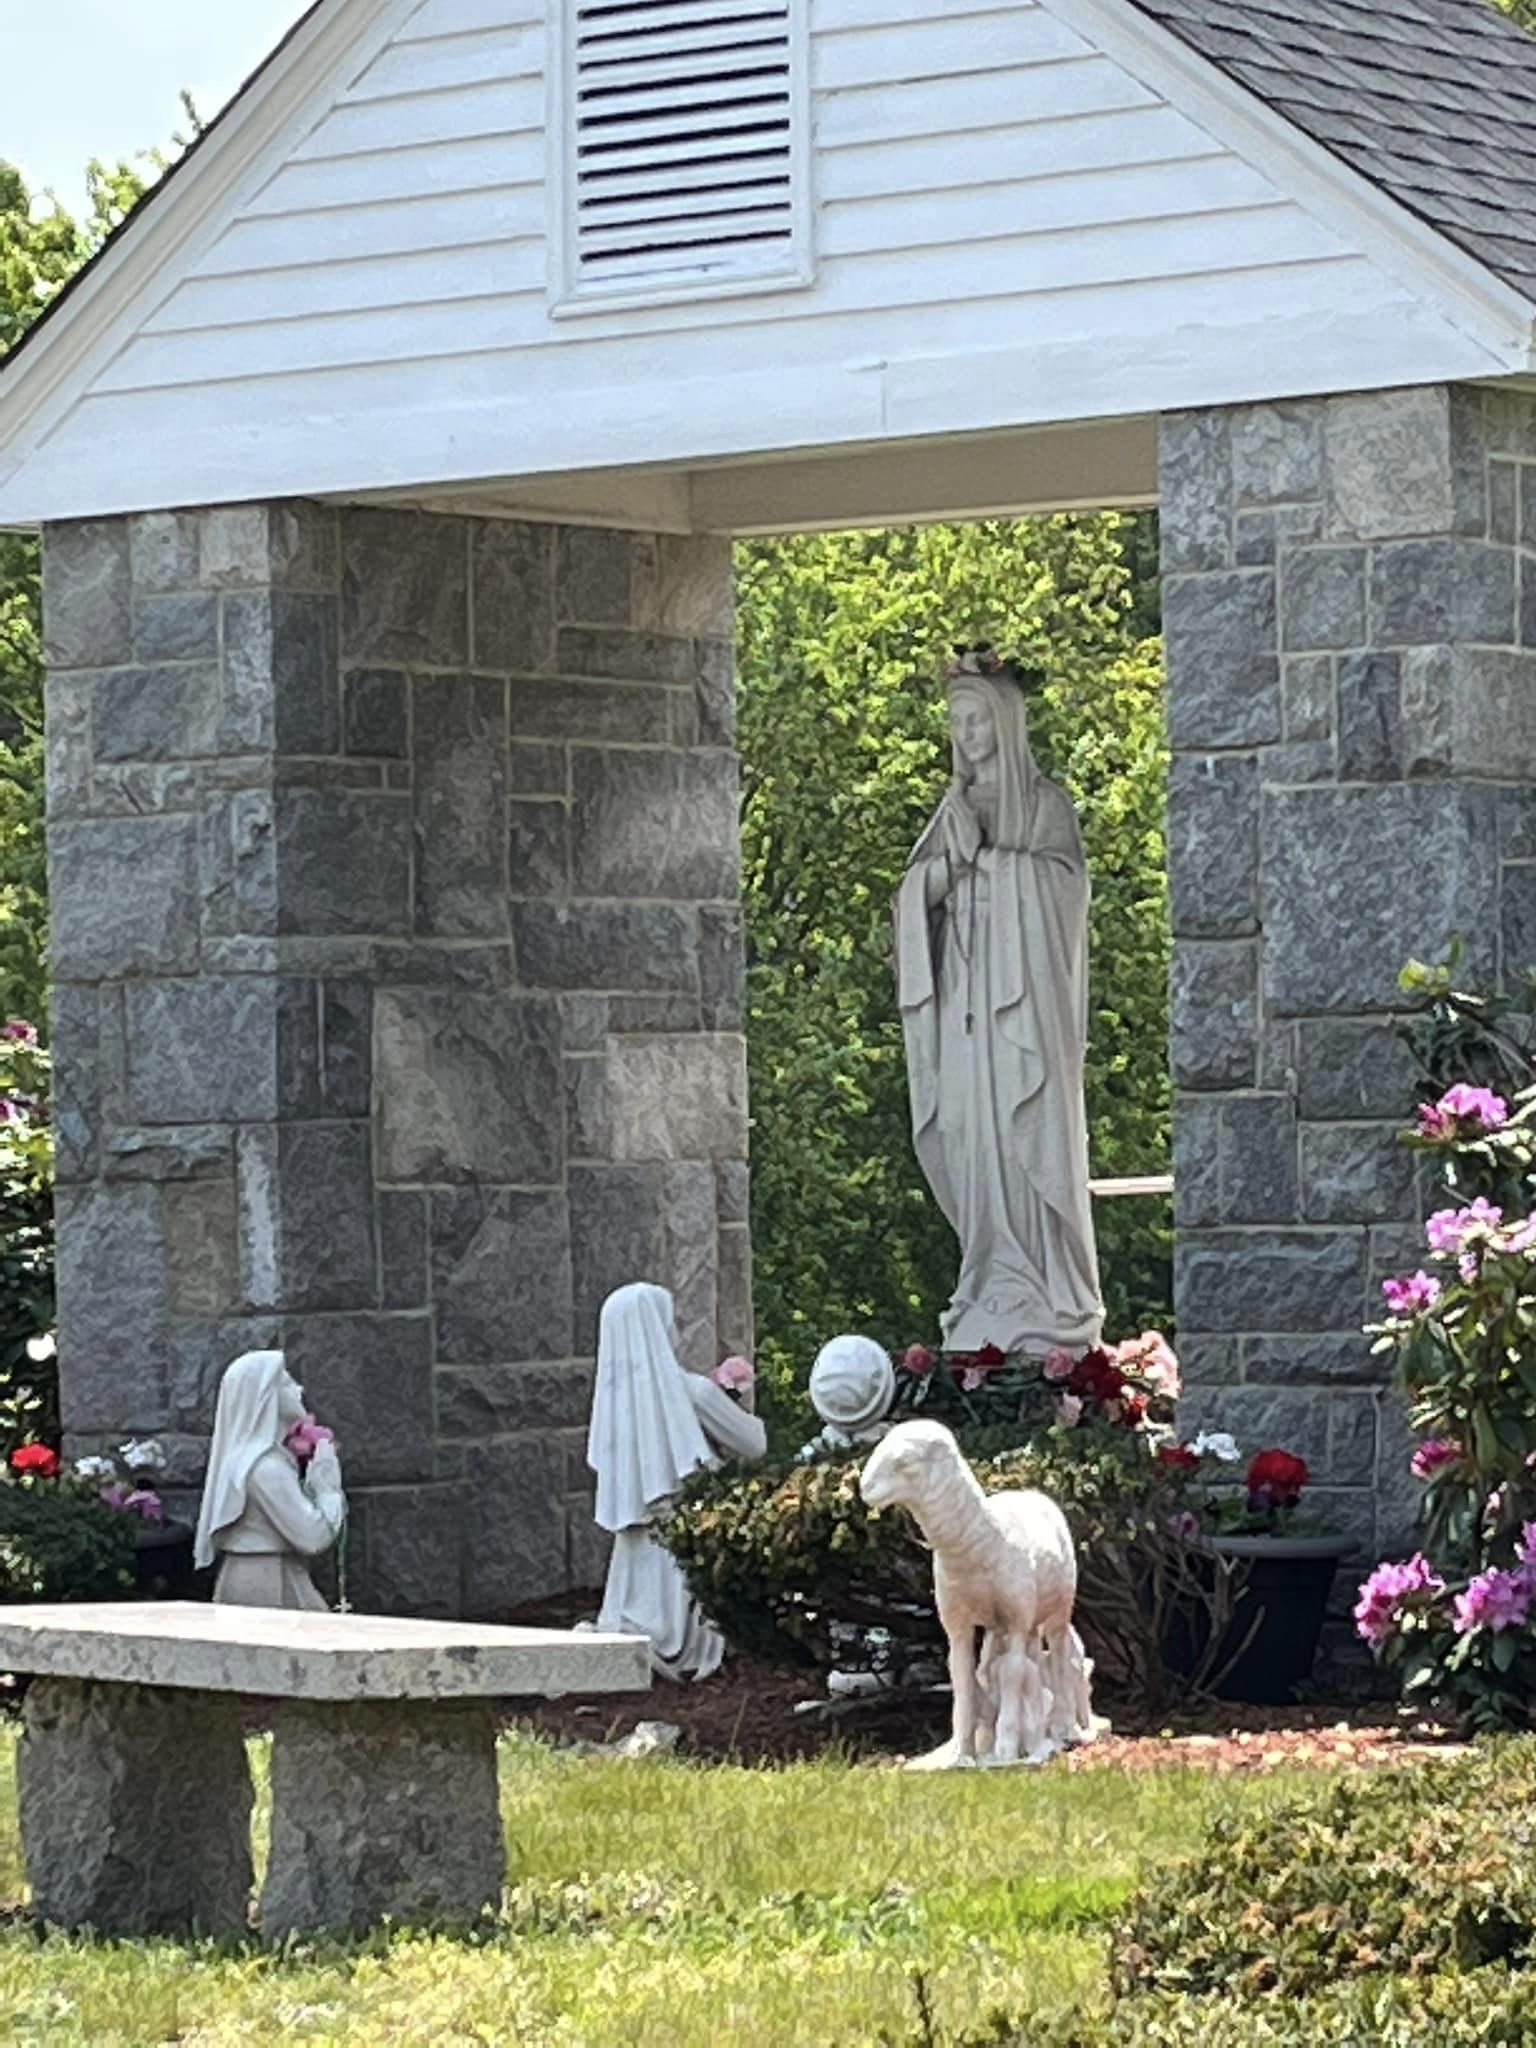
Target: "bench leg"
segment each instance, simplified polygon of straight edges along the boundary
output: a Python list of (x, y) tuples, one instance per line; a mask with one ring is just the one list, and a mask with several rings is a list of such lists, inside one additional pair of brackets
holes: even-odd
[(401, 1923), (463, 1926), (498, 1907), (506, 1862), (498, 1799), (494, 1716), (488, 1701), (283, 1702), (274, 1709), (271, 1849), (260, 1914), (263, 1936), (277, 1940), (291, 1932), (365, 1930), (388, 1918)]
[(245, 1935), (250, 1924), (252, 1791), (238, 1704), (232, 1695), (40, 1676), (28, 1688), (17, 1768), (20, 1827), (35, 1912), (47, 1924), (125, 1938), (163, 1934)]

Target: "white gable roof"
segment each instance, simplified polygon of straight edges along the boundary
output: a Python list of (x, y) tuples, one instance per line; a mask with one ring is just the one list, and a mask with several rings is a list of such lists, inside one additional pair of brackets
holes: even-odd
[[(663, 468), (1342, 389), (1520, 374), (1530, 369), (1533, 309), (1525, 298), (1121, 0), (926, 0), (916, 19), (909, 0), (759, 0), (805, 12), (809, 268), (723, 297), (674, 289), (655, 303), (563, 308), (559, 76), (550, 54), (570, 0), (532, 0), (321, 0), (240, 98), (0, 375), (0, 524), (266, 496), (398, 492), (635, 465)], [(621, 0), (685, 18), (707, 0)]]

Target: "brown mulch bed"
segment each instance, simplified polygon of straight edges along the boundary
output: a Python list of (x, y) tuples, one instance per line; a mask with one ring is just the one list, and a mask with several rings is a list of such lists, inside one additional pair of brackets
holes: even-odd
[[(691, 1686), (657, 1681), (648, 1694), (585, 1700), (508, 1702), (508, 1712), (518, 1723), (555, 1742), (595, 1744), (616, 1741), (644, 1721), (669, 1723), (680, 1729), (679, 1754), (756, 1765), (813, 1758), (835, 1748), (863, 1759), (892, 1761), (934, 1748), (947, 1734), (948, 1700), (943, 1693), (861, 1701), (835, 1716), (795, 1712), (798, 1703), (823, 1697), (815, 1674), (785, 1670), (733, 1655), (716, 1678)], [(1334, 1700), (1281, 1709), (1212, 1702), (1179, 1710), (1154, 1723), (1107, 1700), (1101, 1703), (1114, 1732), (1062, 1761), (1057, 1768), (1140, 1770), (1183, 1765), (1218, 1772), (1374, 1766), (1453, 1752), (1459, 1747), (1445, 1729), (1387, 1703)], [(567, 1626), (590, 1606), (573, 1609), (568, 1602), (547, 1603), (506, 1618), (531, 1625)]]

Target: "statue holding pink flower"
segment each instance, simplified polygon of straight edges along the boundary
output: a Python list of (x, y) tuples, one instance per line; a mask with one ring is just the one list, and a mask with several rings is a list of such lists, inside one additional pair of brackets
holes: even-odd
[(336, 1544), (345, 1522), (346, 1502), (332, 1433), (307, 1414), (303, 1390), (288, 1373), (284, 1354), (276, 1350), (245, 1353), (228, 1367), (221, 1382), (194, 1552), (198, 1567), (218, 1564), (214, 1601), (239, 1605), (324, 1611), (326, 1604), (312, 1583), (308, 1564)]
[(596, 1476), (595, 1521), (614, 1538), (597, 1627), (603, 1631), (649, 1637), (653, 1670), (672, 1680), (710, 1677), (724, 1659), (725, 1641), (700, 1609), (677, 1562), (650, 1532), (690, 1475), (729, 1456), (755, 1461), (766, 1452), (766, 1428), (736, 1397), (749, 1393), (755, 1377), (750, 1360), (730, 1357), (707, 1376), (688, 1371), (678, 1357), (674, 1297), (663, 1287), (639, 1281), (610, 1294), (600, 1310), (596, 1374), (586, 1460)]

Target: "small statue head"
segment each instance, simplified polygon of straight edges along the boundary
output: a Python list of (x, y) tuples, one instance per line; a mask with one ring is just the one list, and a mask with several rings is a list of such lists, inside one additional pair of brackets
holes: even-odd
[(809, 1394), (819, 1417), (839, 1430), (852, 1434), (878, 1423), (887, 1413), (895, 1392), (894, 1370), (888, 1354), (873, 1338), (852, 1334), (835, 1337), (820, 1350), (809, 1375)]
[(918, 1419), (897, 1424), (875, 1449), (862, 1470), (859, 1489), (866, 1504), (875, 1509), (895, 1504), (912, 1507), (920, 1503), (957, 1467), (968, 1469), (952, 1432), (940, 1422)]

